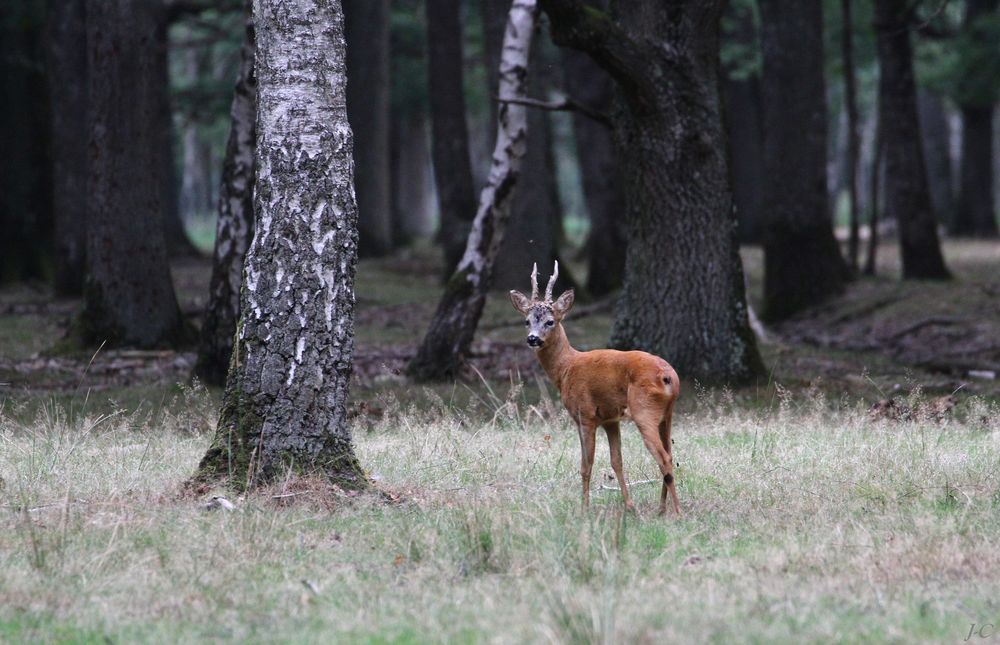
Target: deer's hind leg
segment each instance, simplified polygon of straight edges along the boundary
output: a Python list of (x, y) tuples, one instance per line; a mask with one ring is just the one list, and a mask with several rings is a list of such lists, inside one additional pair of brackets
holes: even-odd
[[(667, 454), (667, 458), (672, 470), (673, 464), (671, 432), (673, 405), (673, 400), (666, 407), (663, 418), (659, 424), (659, 436), (662, 444)], [(660, 502), (661, 512), (665, 512), (667, 494), (670, 494), (675, 513), (680, 517), (680, 510), (678, 497), (676, 491), (676, 480), (671, 476), (669, 484), (665, 475), (663, 485), (661, 491), (661, 497)]]
[(609, 422), (602, 425), (607, 435), (609, 446), (611, 465), (620, 486), (624, 503), (627, 510), (635, 511), (635, 506), (630, 496), (623, 470), (623, 464), (621, 448), (621, 443), (620, 426), (618, 422)]
[(651, 400), (647, 400), (634, 405), (630, 402), (633, 418), (639, 430), (647, 449), (657, 462), (663, 477), (663, 485), (659, 510), (660, 514), (666, 514), (666, 496), (668, 492), (672, 493), (674, 501), (674, 509), (679, 517), (680, 512), (674, 488), (674, 480), (672, 456), (665, 446), (660, 434), (663, 411), (666, 406), (665, 402), (655, 402)]

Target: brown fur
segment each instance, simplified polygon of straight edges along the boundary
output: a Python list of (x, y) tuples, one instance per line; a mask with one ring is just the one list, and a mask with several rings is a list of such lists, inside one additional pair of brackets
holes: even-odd
[[(673, 406), (680, 392), (680, 382), (675, 370), (662, 358), (640, 351), (595, 350), (581, 353), (571, 346), (561, 323), (573, 300), (573, 291), (568, 291), (553, 303), (530, 300), (519, 292), (511, 291), (511, 302), (525, 316), (529, 334), (541, 339), (544, 344), (536, 349), (537, 358), (548, 376), (559, 390), (565, 407), (578, 426), (581, 442), (582, 503), (585, 509), (589, 505), (591, 473), (594, 459), (596, 429), (603, 426), (608, 436), (612, 467), (620, 484), (625, 505), (629, 510), (635, 510), (622, 469), (619, 423), (630, 418), (638, 428), (648, 451), (652, 454), (664, 477), (659, 510), (665, 514), (667, 495), (671, 497), (674, 511), (679, 517), (680, 511), (674, 478), (670, 435)], [(538, 307), (545, 307), (548, 312), (540, 312)]]

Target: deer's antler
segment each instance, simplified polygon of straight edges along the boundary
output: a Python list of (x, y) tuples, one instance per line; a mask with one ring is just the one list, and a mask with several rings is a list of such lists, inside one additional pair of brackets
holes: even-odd
[(555, 261), (554, 266), (554, 271), (549, 280), (546, 289), (545, 298), (545, 302), (552, 302), (552, 292), (556, 281), (558, 277), (559, 270), (558, 261)]
[(537, 263), (533, 263), (533, 270), (531, 274), (531, 283), (532, 287), (531, 300), (536, 302), (538, 298), (537, 267)]

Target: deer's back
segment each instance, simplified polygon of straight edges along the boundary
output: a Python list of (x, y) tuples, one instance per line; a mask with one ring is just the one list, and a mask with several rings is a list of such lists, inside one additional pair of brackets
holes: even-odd
[(578, 354), (564, 377), (560, 388), (564, 404), (572, 416), (589, 418), (597, 422), (614, 421), (626, 416), (630, 397), (660, 403), (665, 407), (679, 394), (679, 382), (676, 372), (664, 359), (642, 351), (595, 350)]

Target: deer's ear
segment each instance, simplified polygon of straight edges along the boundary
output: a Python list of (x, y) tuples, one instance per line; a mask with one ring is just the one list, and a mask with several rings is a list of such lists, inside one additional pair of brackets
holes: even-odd
[(553, 309), (557, 317), (562, 318), (572, 307), (574, 302), (575, 296), (573, 289), (569, 289), (562, 294), (553, 304)]
[(530, 300), (523, 294), (515, 290), (511, 290), (509, 295), (513, 307), (521, 313), (526, 315), (530, 307)]

